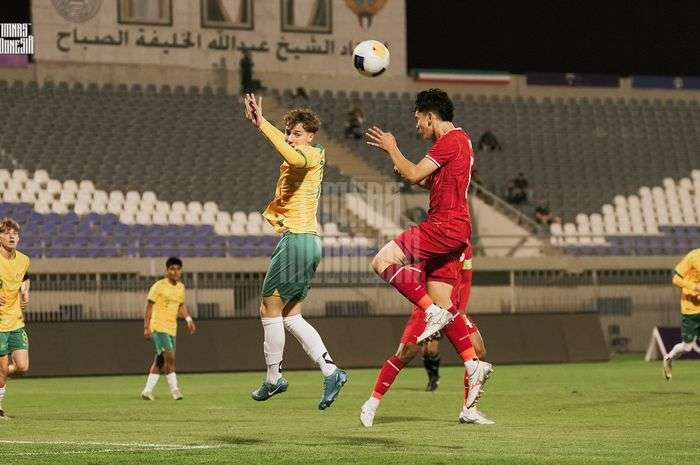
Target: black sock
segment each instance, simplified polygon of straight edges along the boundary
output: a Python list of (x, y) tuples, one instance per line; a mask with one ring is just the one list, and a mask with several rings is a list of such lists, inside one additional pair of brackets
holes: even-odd
[(425, 367), (427, 374), (429, 378), (439, 377), (439, 373), (440, 359), (439, 355), (435, 357), (430, 356), (426, 355), (423, 358), (424, 367)]

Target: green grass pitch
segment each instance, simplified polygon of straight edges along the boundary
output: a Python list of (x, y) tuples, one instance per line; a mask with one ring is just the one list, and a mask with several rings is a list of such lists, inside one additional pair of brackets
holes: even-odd
[(638, 356), (613, 359), (610, 363), (547, 365), (498, 366), (479, 407), (498, 424), (491, 426), (460, 425), (457, 420), (462, 392), (462, 370), (458, 367), (443, 368), (440, 388), (434, 393), (424, 392), (425, 376), (422, 368), (405, 370), (381, 404), (373, 428), (365, 429), (358, 423), (359, 408), (370, 392), (377, 370), (349, 370), (350, 379), (339, 399), (328, 411), (317, 411), (322, 381), (318, 372), (288, 372), (289, 391), (260, 404), (250, 399), (249, 393), (261, 379), (262, 373), (194, 374), (178, 376), (186, 400), (175, 402), (168, 397), (166, 380), (161, 377), (154, 402), (141, 401), (139, 395), (146, 376), (95, 377), (11, 380), (3, 407), (13, 419), (0, 423), (0, 463), (96, 464), (107, 463), (160, 464), (210, 464), (214, 463), (275, 464), (291, 463), (446, 464), (635, 464), (694, 463), (696, 459), (698, 387), (700, 383), (700, 363), (682, 362), (676, 363), (673, 382), (667, 383), (661, 379), (659, 363), (646, 363)]

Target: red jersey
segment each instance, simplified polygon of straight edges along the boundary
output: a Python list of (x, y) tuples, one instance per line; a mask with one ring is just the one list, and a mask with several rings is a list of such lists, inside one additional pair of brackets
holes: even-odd
[(469, 210), (466, 196), (474, 160), (472, 145), (469, 136), (460, 128), (456, 128), (441, 136), (430, 149), (426, 156), (439, 167), (432, 175), (432, 183), (430, 191), (430, 202), (427, 222), (443, 222), (455, 220), (466, 222), (470, 222)]

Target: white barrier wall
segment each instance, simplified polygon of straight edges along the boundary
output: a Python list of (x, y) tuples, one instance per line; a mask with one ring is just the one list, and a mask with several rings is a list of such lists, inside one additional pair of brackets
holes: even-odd
[(391, 52), (391, 66), (386, 76), (402, 76), (406, 74), (405, 5), (402, 0), (126, 0), (84, 0), (80, 1), (36, 0), (31, 3), (35, 41), (35, 58), (38, 62), (109, 63), (176, 66), (200, 69), (236, 69), (246, 50), (251, 52), (256, 71), (334, 75), (350, 75), (355, 73), (351, 60), (352, 48), (360, 41), (371, 38), (387, 43)]

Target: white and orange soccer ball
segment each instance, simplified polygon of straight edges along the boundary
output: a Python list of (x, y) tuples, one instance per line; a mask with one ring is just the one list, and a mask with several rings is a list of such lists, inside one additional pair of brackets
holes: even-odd
[(354, 66), (362, 75), (370, 77), (375, 77), (380, 75), (386, 71), (390, 63), (390, 53), (387, 47), (381, 42), (374, 40), (367, 40), (360, 43), (354, 48), (353, 55), (353, 62)]

